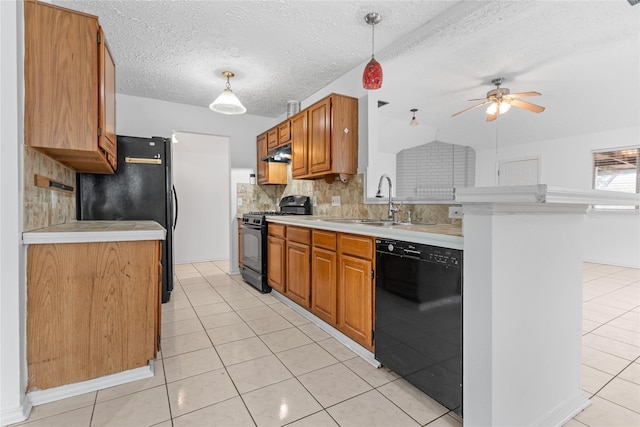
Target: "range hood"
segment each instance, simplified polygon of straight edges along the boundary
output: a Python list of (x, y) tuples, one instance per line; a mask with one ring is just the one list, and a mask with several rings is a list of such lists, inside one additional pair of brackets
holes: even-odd
[(263, 161), (279, 163), (290, 163), (291, 161), (292, 154), (291, 147), (290, 143), (268, 151), (268, 155), (260, 159)]

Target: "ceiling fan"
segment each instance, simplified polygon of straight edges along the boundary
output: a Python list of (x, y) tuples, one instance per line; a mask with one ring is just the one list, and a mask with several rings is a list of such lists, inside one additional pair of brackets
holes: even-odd
[(500, 87), (505, 79), (501, 77), (492, 80), (492, 84), (496, 85), (496, 89), (490, 90), (485, 98), (470, 99), (469, 101), (485, 101), (473, 106), (452, 115), (453, 118), (458, 115), (482, 106), (488, 104), (487, 113), (487, 122), (494, 121), (499, 114), (505, 113), (513, 106), (525, 109), (532, 112), (539, 113), (545, 110), (544, 107), (521, 100), (519, 98), (542, 95), (540, 93), (531, 91), (511, 94), (509, 89)]

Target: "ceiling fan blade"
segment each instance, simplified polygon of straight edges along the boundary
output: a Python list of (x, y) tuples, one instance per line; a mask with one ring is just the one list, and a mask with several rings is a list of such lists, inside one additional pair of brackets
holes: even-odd
[(487, 117), (486, 121), (489, 122), (496, 120), (499, 114), (499, 111), (497, 111), (493, 114), (488, 114)]
[(532, 96), (538, 96), (542, 95), (538, 92), (530, 91), (532, 92), (525, 92), (509, 94), (510, 97), (513, 98), (518, 98)]
[(516, 99), (512, 99), (511, 101), (511, 105), (516, 107), (525, 109), (532, 112), (539, 113), (545, 110), (545, 108), (541, 106), (527, 102)]
[(486, 100), (485, 101), (485, 102), (480, 103), (461, 111), (454, 114), (450, 117), (454, 117), (463, 113), (474, 109), (484, 105), (491, 102), (492, 101)]
[(484, 98), (469, 99), (468, 101), (483, 101), (488, 99), (486, 97)]

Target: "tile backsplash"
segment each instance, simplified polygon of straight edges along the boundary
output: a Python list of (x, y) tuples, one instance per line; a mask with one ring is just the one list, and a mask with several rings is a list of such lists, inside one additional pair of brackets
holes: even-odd
[(37, 174), (76, 188), (76, 175), (75, 171), (55, 161), (49, 157), (29, 147), (23, 146), (24, 194), (23, 232), (76, 220), (76, 203), (75, 192), (57, 191), (35, 186), (34, 175)]
[[(277, 210), (279, 201), (283, 196), (292, 195), (316, 196), (317, 206), (313, 206), (313, 214), (317, 215), (350, 218), (385, 218), (387, 214), (388, 204), (364, 204), (364, 177), (362, 173), (354, 176), (346, 183), (339, 181), (328, 183), (323, 179), (313, 180), (294, 180), (290, 178), (287, 185), (267, 185), (237, 184), (237, 197), (242, 198), (242, 205), (237, 207), (237, 213), (240, 214), (252, 211), (260, 211)], [(395, 203), (400, 210), (395, 216), (399, 219), (405, 221), (409, 210), (413, 222), (434, 222), (440, 224), (461, 224), (461, 219), (449, 219), (448, 214), (448, 204), (421, 204)], [(332, 196), (340, 196), (341, 206), (332, 206)]]

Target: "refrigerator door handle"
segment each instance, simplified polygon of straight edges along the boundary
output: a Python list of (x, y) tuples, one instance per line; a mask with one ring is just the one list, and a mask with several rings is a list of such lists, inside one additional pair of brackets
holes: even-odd
[(178, 202), (177, 193), (174, 185), (173, 187), (173, 193), (175, 204), (174, 202), (175, 210), (174, 221), (173, 226), (173, 228), (174, 230), (177, 224), (178, 214)]

